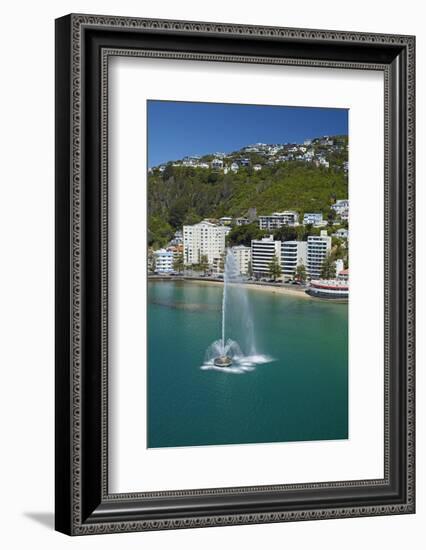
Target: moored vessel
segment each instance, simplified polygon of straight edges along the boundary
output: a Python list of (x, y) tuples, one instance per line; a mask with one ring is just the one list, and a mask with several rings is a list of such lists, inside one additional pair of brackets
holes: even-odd
[(325, 299), (340, 300), (348, 300), (349, 296), (349, 286), (347, 281), (342, 280), (338, 279), (324, 280), (312, 280), (309, 287), (305, 292), (311, 296)]

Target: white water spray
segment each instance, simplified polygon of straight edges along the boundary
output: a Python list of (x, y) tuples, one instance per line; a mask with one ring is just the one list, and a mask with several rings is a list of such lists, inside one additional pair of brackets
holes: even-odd
[[(207, 349), (203, 369), (215, 369), (226, 372), (242, 373), (253, 370), (256, 364), (272, 362), (272, 358), (258, 353), (256, 349), (254, 325), (247, 290), (242, 283), (243, 282), (236, 257), (231, 249), (227, 249), (225, 263), (222, 302), (222, 316), (221, 339), (214, 341)], [(239, 342), (228, 337), (229, 333), (238, 338)]]

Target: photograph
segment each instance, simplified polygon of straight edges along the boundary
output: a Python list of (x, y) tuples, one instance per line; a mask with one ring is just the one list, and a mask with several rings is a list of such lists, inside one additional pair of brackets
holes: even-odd
[(349, 109), (309, 106), (266, 105), (150, 100), (146, 101), (147, 117), (147, 348), (147, 448), (349, 440), (348, 395), (349, 219)]
[[(246, 4), (235, 11), (215, 4), (208, 15), (204, 4), (155, 6), (156, 13), (117, 14), (76, 13), (58, 7), (55, 22), (55, 171), (41, 139), (29, 138), (29, 162), (11, 160), (10, 183), (28, 166), (28, 200), (22, 200), (22, 185), (7, 185), (19, 198), (34, 231), (28, 231), (12, 207), (10, 227), (18, 226), (24, 243), (34, 234), (38, 245), (30, 248), (39, 265), (39, 220), (52, 230), (52, 225), (32, 200), (41, 190), (32, 177), (39, 158), (46, 158), (55, 182), (55, 198), (42, 197), (55, 213), (55, 246), (50, 238), (48, 266), (55, 264), (54, 315), (55, 427), (52, 431), (52, 407), (32, 382), (22, 384), (22, 368), (15, 369), (31, 410), (46, 402), (46, 441), (40, 439), (39, 421), (31, 433), (56, 457), (40, 455), (32, 496), (49, 489), (45, 508), (23, 504), (16, 532), (32, 533), (27, 527), (52, 506), (50, 488), (55, 489), (54, 536), (107, 535), (121, 536), (124, 546), (133, 544), (132, 531), (151, 537), (198, 537), (208, 527), (214, 538), (180, 539), (185, 548), (228, 546), (249, 531), (253, 549), (266, 540), (254, 524), (269, 524), (272, 538), (285, 529), (291, 546), (300, 546), (302, 530), (308, 547), (335, 541), (357, 549), (369, 536), (391, 550), (405, 545), (409, 529), (419, 530), (416, 512), (415, 358), (415, 297), (416, 35), (421, 19), (399, 12), (384, 19), (382, 8), (332, 10), (309, 0), (304, 10), (275, 9), (268, 17)], [(19, 350), (29, 350), (28, 375), (50, 391), (53, 382), (51, 369), (34, 370), (32, 355), (47, 356), (32, 345), (41, 338), (36, 335), (26, 345), (12, 341), (13, 360)], [(33, 294), (44, 303), (20, 315), (15, 293), (9, 291), (19, 329), (30, 313), (46, 312), (47, 301), (36, 284)], [(22, 269), (9, 270), (18, 283), (30, 261), (19, 245), (5, 257), (21, 261)], [(48, 47), (52, 51), (52, 34), (38, 16), (31, 20)], [(44, 132), (53, 145), (52, 124), (29, 124)], [(28, 70), (10, 72), (28, 88)], [(52, 55), (46, 49), (40, 63), (48, 64), (53, 79)], [(32, 439), (20, 437), (23, 457)], [(44, 268), (40, 285), (53, 288)], [(53, 115), (51, 92), (45, 102)], [(26, 408), (18, 414), (28, 423)], [(38, 101), (34, 117), (43, 112)]]

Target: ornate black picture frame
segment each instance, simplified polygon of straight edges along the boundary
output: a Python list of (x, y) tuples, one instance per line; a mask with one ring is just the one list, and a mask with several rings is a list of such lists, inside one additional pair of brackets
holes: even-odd
[[(415, 513), (414, 428), (414, 271), (415, 38), (407, 36), (160, 20), (73, 14), (56, 20), (56, 530), (71, 535), (77, 535), (257, 523)], [(385, 83), (385, 194), (385, 284), (384, 479), (287, 485), (238, 487), (145, 493), (113, 494), (108, 493), (107, 444), (108, 440), (107, 267), (108, 190), (107, 147), (108, 99), (107, 92), (108, 58), (117, 55), (234, 62), (275, 64), (383, 71)]]

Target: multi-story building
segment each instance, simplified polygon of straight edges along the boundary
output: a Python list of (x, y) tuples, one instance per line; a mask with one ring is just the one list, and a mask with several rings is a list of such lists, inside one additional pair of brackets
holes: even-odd
[(222, 169), (224, 165), (223, 160), (220, 158), (215, 158), (211, 161), (211, 165), (212, 169)]
[(282, 146), (280, 145), (273, 145), (268, 148), (268, 151), (269, 155), (276, 155), (282, 148)]
[(192, 167), (199, 166), (200, 155), (192, 155), (191, 156), (187, 156), (182, 159), (182, 164), (183, 166)]
[(342, 239), (349, 239), (349, 233), (348, 229), (344, 228), (340, 228), (335, 233), (334, 232), (332, 236), (335, 237)]
[(154, 252), (154, 271), (159, 274), (165, 273), (169, 273), (173, 272), (174, 254), (172, 250), (161, 249)]
[(309, 150), (304, 153), (303, 157), (305, 161), (312, 161), (314, 159), (315, 155), (314, 151), (313, 150)]
[(238, 267), (241, 274), (244, 275), (248, 274), (249, 270), (249, 265), (251, 261), (251, 247), (246, 246), (242, 245), (238, 245), (231, 248), (232, 251), (237, 261)]
[(269, 274), (270, 265), (275, 256), (280, 264), (281, 260), (281, 241), (274, 241), (272, 234), (270, 237), (265, 237), (259, 240), (251, 240), (251, 256), (252, 272), (254, 276), (264, 276)]
[(279, 228), (285, 225), (289, 225), (293, 226), (298, 223), (298, 214), (293, 211), (285, 211), (283, 212), (276, 212), (269, 215), (259, 216), (259, 225), (260, 229), (267, 230), (274, 230)]
[(335, 211), (337, 215), (341, 216), (341, 215), (346, 213), (349, 209), (349, 200), (347, 199), (340, 199), (342, 200), (337, 200), (336, 203), (331, 206), (331, 208)]
[(331, 237), (327, 235), (327, 230), (322, 230), (319, 236), (309, 236), (307, 242), (307, 272), (310, 278), (317, 278), (320, 276), (323, 263), (326, 257), (330, 254), (331, 248)]
[(250, 145), (243, 148), (244, 151), (247, 152), (253, 152), (257, 153), (262, 150), (265, 146), (265, 144), (257, 143), (259, 144)]
[(243, 217), (239, 217), (235, 219), (235, 222), (238, 227), (239, 226), (247, 225), (251, 222), (250, 221), (248, 218)]
[(293, 279), (297, 268), (300, 264), (306, 267), (307, 261), (307, 241), (283, 241), (281, 245), (281, 267), (284, 279)]
[(229, 216), (224, 216), (219, 219), (219, 223), (222, 225), (228, 225), (228, 226), (232, 224), (233, 220), (233, 218)]
[(326, 158), (322, 157), (319, 157), (318, 161), (319, 165), (325, 167), (325, 168), (329, 168), (329, 162)]
[(169, 244), (172, 246), (182, 245), (183, 243), (183, 234), (182, 230), (177, 230), (174, 235), (173, 239), (171, 240)]
[(306, 213), (304, 214), (303, 223), (305, 225), (320, 225), (323, 221), (323, 214), (321, 213)]
[(205, 255), (210, 266), (216, 265), (220, 260), (221, 256), (225, 251), (225, 239), (226, 235), (230, 230), (230, 228), (206, 220), (194, 225), (183, 225), (184, 264), (189, 265), (199, 264), (203, 255)]
[(349, 209), (345, 209), (340, 215), (340, 219), (345, 222), (349, 222)]

